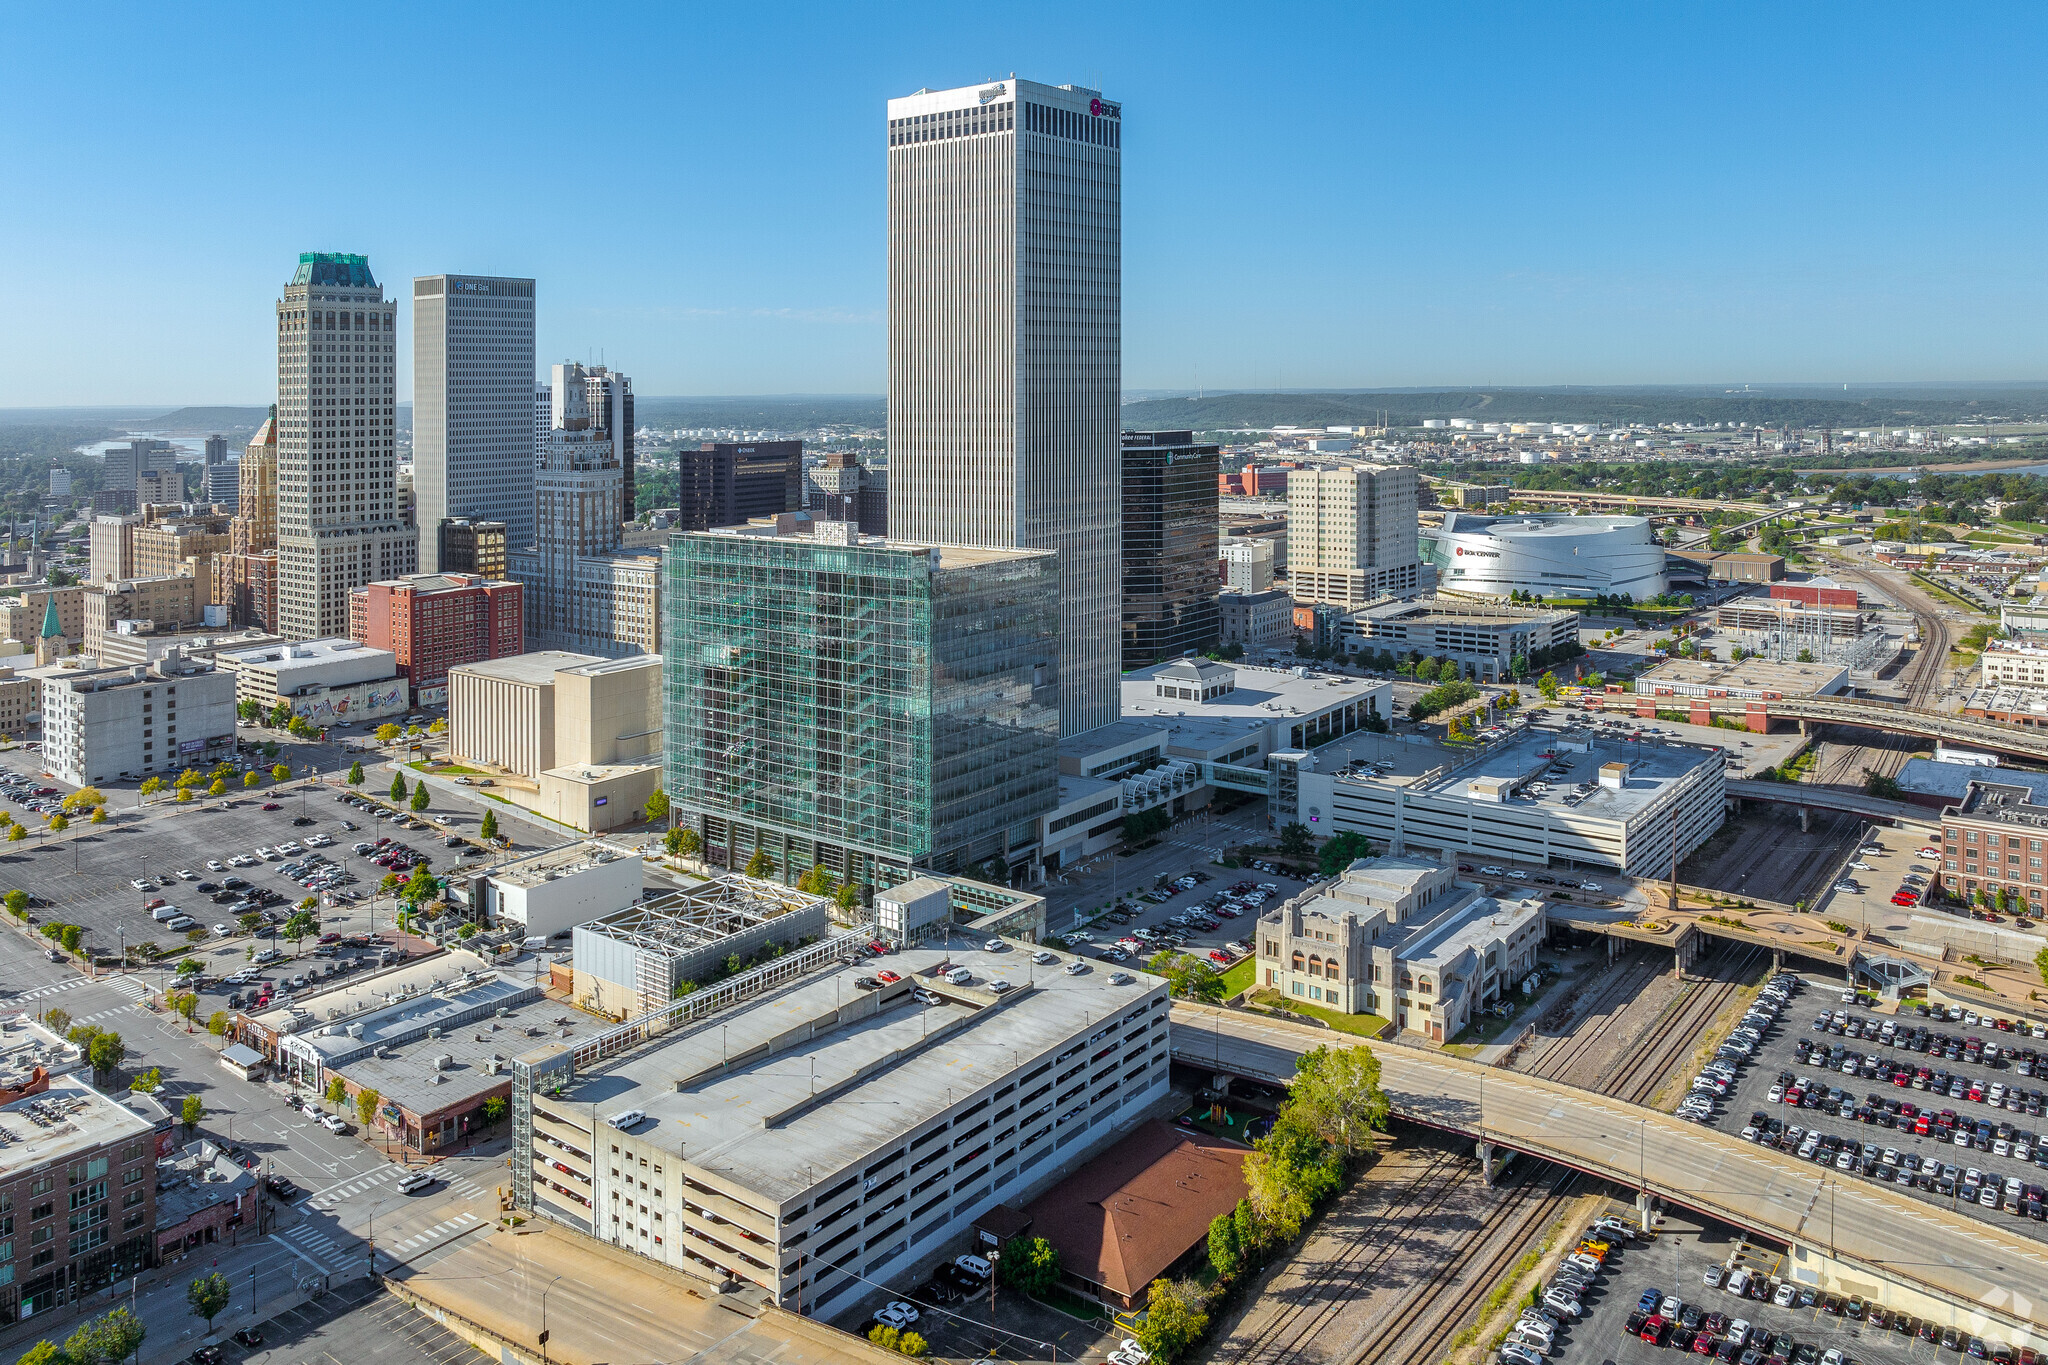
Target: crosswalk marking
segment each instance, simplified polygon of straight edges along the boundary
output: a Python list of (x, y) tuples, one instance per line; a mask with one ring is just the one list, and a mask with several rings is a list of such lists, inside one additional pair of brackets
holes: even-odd
[(345, 1259), (342, 1248), (335, 1240), (309, 1224), (301, 1224), (272, 1235), (272, 1239), (294, 1254), (323, 1272), (334, 1273), (342, 1268)]
[(18, 1000), (32, 1000), (79, 988), (94, 983), (83, 977), (75, 977), (71, 979), (18, 993), (14, 998)]
[(114, 990), (139, 1003), (151, 994), (151, 988), (143, 978), (132, 976), (118, 976), (105, 983)]

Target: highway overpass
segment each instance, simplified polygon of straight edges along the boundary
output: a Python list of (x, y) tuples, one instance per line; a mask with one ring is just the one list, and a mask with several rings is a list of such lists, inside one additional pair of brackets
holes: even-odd
[(1735, 779), (1727, 779), (1724, 784), (1725, 795), (1732, 798), (1793, 806), (1806, 810), (1821, 810), (1852, 813), (1865, 819), (1892, 822), (1910, 820), (1939, 823), (1940, 812), (1930, 807), (1805, 784)]
[[(1783, 1242), (1793, 1249), (1785, 1265), (1790, 1276), (1837, 1292), (1869, 1294), (1927, 1317), (1938, 1304), (1958, 1326), (2019, 1345), (2048, 1343), (2048, 1245), (1994, 1222), (1956, 1213), (1859, 1178), (1847, 1178), (1722, 1132), (1679, 1121), (1669, 1114), (1552, 1082), (1405, 1045), (1374, 1045), (1394, 1113), (1410, 1121), (1565, 1165)], [(1235, 1011), (1178, 1003), (1173, 1006), (1171, 1048), (1175, 1062), (1218, 1073), (1284, 1084), (1294, 1073), (1296, 1056), (1318, 1046), (1355, 1044), (1350, 1036)]]
[(1586, 699), (1587, 706), (1648, 716), (1659, 709), (1747, 718), (1753, 730), (1769, 720), (1791, 720), (1806, 725), (1816, 723), (1835, 724), (1954, 742), (2017, 756), (2048, 760), (2048, 728), (2013, 727), (1999, 722), (1913, 708), (1899, 703), (1839, 697), (1776, 697), (1758, 700), (1720, 696), (1708, 697), (1615, 693)]

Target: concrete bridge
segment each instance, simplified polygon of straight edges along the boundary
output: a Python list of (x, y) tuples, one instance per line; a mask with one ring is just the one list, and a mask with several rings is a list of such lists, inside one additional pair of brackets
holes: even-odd
[[(1828, 1290), (1877, 1296), (1888, 1304), (1986, 1335), (2038, 1348), (2048, 1340), (2048, 1244), (1860, 1178), (1846, 1177), (1662, 1112), (1552, 1082), (1407, 1045), (1380, 1043), (1373, 1047), (1394, 1112), (1407, 1120), (1557, 1163), (1787, 1244), (1787, 1276)], [(1286, 1084), (1300, 1054), (1318, 1047), (1356, 1045), (1356, 1037), (1237, 1011), (1175, 1003), (1171, 1047), (1175, 1062), (1215, 1073)]]

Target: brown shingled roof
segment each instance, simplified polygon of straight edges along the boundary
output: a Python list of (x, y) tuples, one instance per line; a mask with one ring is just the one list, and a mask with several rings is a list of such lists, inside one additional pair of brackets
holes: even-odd
[(1028, 1206), (1035, 1232), (1058, 1248), (1065, 1271), (1133, 1302), (1141, 1298), (1147, 1286), (1206, 1236), (1211, 1220), (1235, 1206), (1246, 1192), (1242, 1169), (1244, 1147), (1156, 1121), (1145, 1123)]

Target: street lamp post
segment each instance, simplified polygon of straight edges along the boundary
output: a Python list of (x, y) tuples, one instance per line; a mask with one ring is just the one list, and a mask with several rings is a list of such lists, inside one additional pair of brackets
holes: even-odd
[(542, 1352), (544, 1364), (548, 1361), (547, 1345), (549, 1338), (549, 1332), (546, 1325), (545, 1308), (547, 1295), (563, 1276), (558, 1274), (542, 1291), (540, 1307), (541, 1326), (538, 1335), (538, 1343)]

